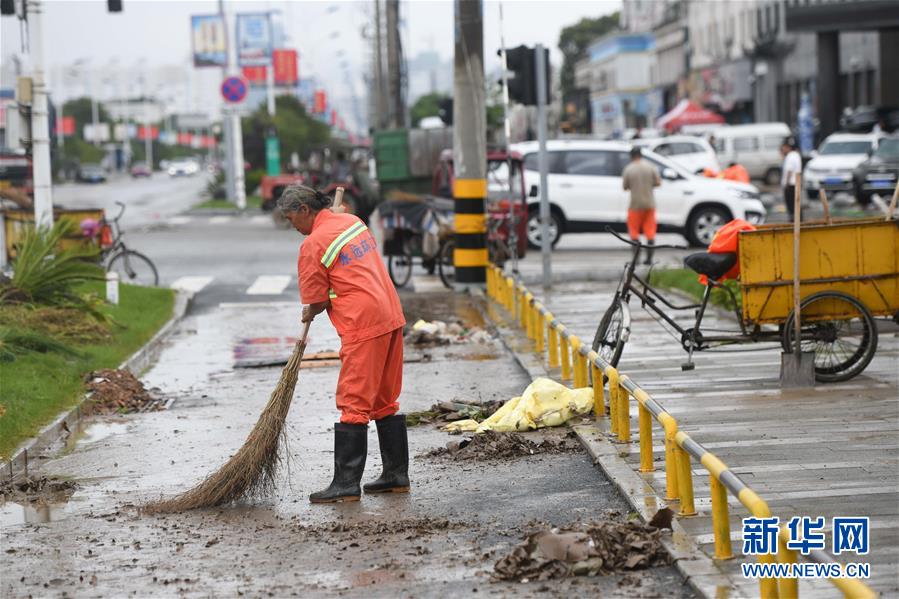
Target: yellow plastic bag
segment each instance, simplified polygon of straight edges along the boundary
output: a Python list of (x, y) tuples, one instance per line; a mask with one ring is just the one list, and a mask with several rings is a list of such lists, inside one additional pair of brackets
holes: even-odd
[(490, 417), (482, 422), (477, 428), (477, 432), (492, 430), (499, 432), (523, 431), (563, 424), (575, 416), (589, 413), (593, 406), (593, 391), (591, 387), (572, 390), (550, 379), (542, 377), (533, 381), (525, 390), (521, 397), (512, 398)]

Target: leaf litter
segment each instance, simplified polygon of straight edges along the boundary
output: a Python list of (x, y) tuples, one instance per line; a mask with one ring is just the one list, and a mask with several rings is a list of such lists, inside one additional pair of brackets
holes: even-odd
[(540, 581), (575, 576), (607, 575), (618, 572), (639, 570), (671, 564), (671, 558), (661, 542), (663, 530), (640, 522), (599, 521), (576, 526), (571, 529), (546, 529), (530, 534), (507, 555), (495, 563), (493, 575), (495, 579), (525, 582), (535, 580)]
[(121, 369), (101, 369), (90, 373), (85, 376), (85, 385), (89, 395), (88, 399), (85, 405), (85, 411), (89, 414), (117, 414), (158, 411), (165, 409), (165, 400), (150, 393), (139, 379), (134, 376), (130, 371)]
[(538, 441), (533, 441), (522, 434), (514, 433), (503, 433), (489, 430), (484, 432), (449, 442), (443, 447), (432, 449), (422, 454), (423, 458), (458, 460), (495, 460), (510, 459), (540, 454), (559, 454), (579, 452), (581, 448), (571, 431), (561, 437), (547, 435)]

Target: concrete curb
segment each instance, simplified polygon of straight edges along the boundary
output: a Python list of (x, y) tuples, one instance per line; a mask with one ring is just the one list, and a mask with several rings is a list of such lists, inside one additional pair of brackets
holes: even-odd
[[(628, 445), (613, 443), (607, 417), (598, 423), (577, 425), (571, 427), (586, 450), (634, 510), (647, 523), (658, 509), (664, 507), (670, 503), (657, 495), (649, 484), (624, 459), (631, 452)], [(736, 580), (722, 568), (697, 545), (693, 538), (676, 519), (672, 521), (672, 536), (662, 541), (677, 568), (698, 595), (710, 599), (720, 597), (721, 590), (726, 589), (728, 599), (748, 598), (756, 595), (744, 593), (746, 580)], [(489, 304), (485, 304), (483, 316), (497, 328), (501, 341), (523, 370), (532, 378), (552, 376), (540, 357), (530, 350), (530, 340), (519, 331), (508, 327), (506, 320), (497, 320)]]
[[(27, 475), (29, 467), (29, 459), (33, 460), (50, 447), (56, 446), (66, 437), (79, 428), (82, 417), (81, 406), (86, 398), (86, 394), (77, 405), (63, 412), (34, 437), (26, 441), (15, 450), (5, 469), (7, 475), (11, 478), (21, 472)], [(146, 344), (140, 348), (120, 365), (118, 369), (126, 369), (138, 376), (149, 368), (158, 356), (163, 343), (186, 313), (193, 297), (193, 292), (177, 291), (172, 316)]]

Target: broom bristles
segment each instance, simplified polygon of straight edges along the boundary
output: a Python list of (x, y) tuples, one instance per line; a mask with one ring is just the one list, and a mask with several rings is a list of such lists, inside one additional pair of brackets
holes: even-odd
[(268, 495), (275, 491), (277, 471), (286, 442), (285, 421), (293, 396), (302, 357), (305, 350), (305, 340), (301, 339), (296, 345), (293, 353), (281, 374), (279, 381), (259, 419), (241, 448), (224, 465), (193, 488), (173, 498), (150, 503), (142, 508), (149, 513), (178, 512), (224, 505), (235, 501)]

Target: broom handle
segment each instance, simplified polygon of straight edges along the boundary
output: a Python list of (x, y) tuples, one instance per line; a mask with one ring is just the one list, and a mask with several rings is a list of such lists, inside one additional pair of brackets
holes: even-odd
[(888, 210), (887, 215), (885, 220), (890, 221), (893, 217), (893, 215), (897, 205), (897, 199), (899, 199), (899, 181), (897, 181), (897, 185), (894, 191)]
[(829, 203), (827, 199), (826, 192), (822, 186), (819, 190), (819, 195), (822, 206), (824, 212), (824, 216), (825, 220), (828, 225), (832, 224), (832, 219), (830, 213), (829, 207)]
[(794, 190), (794, 211), (793, 234), (793, 250), (794, 306), (795, 348), (794, 350), (798, 357), (801, 352), (801, 323), (800, 308), (801, 304), (800, 283), (800, 235), (802, 179), (800, 173), (795, 173), (796, 178)]
[(333, 205), (334, 209), (340, 208), (342, 204), (344, 192), (345, 191), (343, 187), (337, 187), (335, 193), (335, 197)]
[(304, 323), (303, 331), (300, 339), (298, 344), (305, 346), (307, 338), (311, 325), (311, 321)]

